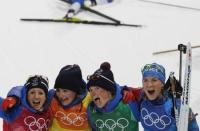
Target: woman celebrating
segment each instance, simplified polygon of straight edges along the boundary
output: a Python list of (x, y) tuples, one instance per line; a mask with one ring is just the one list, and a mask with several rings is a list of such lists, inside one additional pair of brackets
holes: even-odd
[(82, 73), (80, 68), (78, 65), (74, 64), (75, 65), (68, 65), (63, 67), (60, 71), (56, 79), (54, 87), (55, 89), (50, 90), (50, 96), (52, 96), (52, 99), (50, 105), (51, 108), (53, 113), (53, 122), (50, 131), (57, 131), (55, 130), (64, 131), (90, 131), (91, 129), (89, 126), (87, 116), (87, 107), (90, 100), (90, 98), (87, 92), (86, 85), (86, 84), (82, 78)]
[[(1, 103), (0, 112), (0, 116), (4, 121), (3, 126), (3, 130), (6, 131), (47, 131), (49, 128), (51, 124), (52, 113), (50, 108), (45, 108), (48, 100), (47, 101), (48, 89), (48, 80), (47, 78), (40, 75), (36, 75), (29, 78), (28, 79), (24, 86), (20, 86), (16, 87), (14, 91), (22, 91), (20, 92), (9, 92), (12, 93), (7, 95), (10, 96), (5, 99), (0, 98), (0, 105)], [(21, 96), (19, 97), (15, 97), (15, 93), (19, 93), (23, 95), (18, 95), (16, 94), (16, 96)]]
[[(139, 102), (140, 106), (140, 119), (145, 131), (176, 131), (176, 122), (173, 113), (173, 104), (172, 99), (173, 98), (169, 97), (168, 93), (165, 93), (164, 89), (165, 81), (165, 70), (163, 66), (156, 63), (151, 63), (153, 64), (147, 64), (143, 67), (142, 71), (142, 75), (143, 91), (141, 95), (141, 98)], [(191, 120), (189, 120), (188, 131), (199, 131), (199, 129), (195, 118), (191, 110), (190, 112)], [(178, 99), (176, 103), (177, 103), (176, 107), (180, 108), (180, 99)]]
[(137, 104), (133, 102), (128, 103), (130, 104), (125, 104), (120, 100), (122, 100), (121, 89), (119, 85), (115, 83), (113, 74), (111, 70), (110, 69), (110, 65), (108, 62), (104, 62), (106, 63), (101, 64), (100, 69), (94, 72), (94, 74), (88, 77), (89, 82), (88, 80), (87, 86), (92, 98), (92, 102), (89, 104), (88, 109), (88, 118), (92, 128), (97, 131), (138, 131), (138, 111)]

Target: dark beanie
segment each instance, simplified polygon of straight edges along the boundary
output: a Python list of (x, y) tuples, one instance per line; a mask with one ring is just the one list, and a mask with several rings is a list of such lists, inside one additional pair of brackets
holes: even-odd
[(27, 89), (27, 94), (29, 90), (33, 88), (42, 88), (40, 89), (44, 90), (46, 97), (47, 95), (49, 86), (48, 85), (48, 78), (44, 76), (40, 75), (36, 75), (29, 77), (26, 82), (25, 85), (25, 86)]
[(82, 73), (80, 67), (78, 65), (74, 64), (75, 65), (68, 65), (62, 68), (59, 73), (56, 79), (54, 87), (55, 89), (59, 88), (64, 89), (68, 89), (73, 91), (79, 94), (80, 93), (86, 88), (86, 84), (83, 80), (82, 77)]
[(92, 86), (98, 86), (105, 89), (105, 90), (110, 91), (113, 95), (115, 92), (115, 83), (113, 74), (111, 70), (109, 69), (111, 68), (110, 63), (106, 62), (104, 62), (100, 65), (100, 69), (96, 70), (91, 76), (88, 76), (88, 80), (89, 80), (87, 84), (88, 89)]

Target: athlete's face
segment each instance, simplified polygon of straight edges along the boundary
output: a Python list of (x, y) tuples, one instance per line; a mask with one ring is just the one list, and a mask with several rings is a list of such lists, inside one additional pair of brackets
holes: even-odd
[(46, 96), (44, 90), (40, 88), (33, 88), (29, 90), (28, 93), (27, 98), (30, 105), (30, 106), (36, 110), (41, 111), (43, 108), (43, 106), (46, 100)]
[(77, 94), (77, 93), (71, 90), (59, 88), (57, 89), (56, 90), (56, 95), (58, 99), (62, 104), (63, 105), (69, 105), (75, 98)]
[(163, 83), (158, 79), (154, 77), (147, 77), (143, 79), (143, 87), (145, 88), (143, 88), (146, 95), (149, 100), (154, 100), (162, 95), (162, 93)]
[(91, 86), (89, 90), (90, 93), (93, 101), (98, 108), (103, 108), (112, 98), (111, 92), (108, 91), (100, 87), (96, 86)]

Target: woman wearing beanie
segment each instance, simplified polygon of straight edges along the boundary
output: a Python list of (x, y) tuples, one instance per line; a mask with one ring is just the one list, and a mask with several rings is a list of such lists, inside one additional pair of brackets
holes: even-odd
[(50, 94), (52, 97), (51, 103), (50, 105), (52, 109), (53, 113), (53, 122), (50, 131), (90, 131), (91, 129), (89, 126), (88, 122), (86, 109), (90, 100), (90, 98), (87, 92), (86, 85), (86, 84), (82, 78), (81, 68), (77, 65), (68, 65), (64, 67), (63, 67), (59, 73), (56, 79), (54, 87), (55, 89), (50, 90)]
[[(140, 102), (140, 119), (143, 127), (145, 131), (175, 131), (177, 130), (176, 126), (176, 122), (174, 117), (173, 108), (173, 104), (171, 96), (170, 98), (167, 92), (166, 94), (164, 89), (165, 81), (165, 70), (163, 66), (156, 63), (151, 63), (153, 64), (147, 64), (143, 67), (142, 71), (142, 75), (143, 91), (141, 95)], [(193, 116), (189, 123), (188, 127), (188, 131), (199, 131), (199, 129), (195, 118), (191, 110), (190, 112), (190, 116)], [(180, 108), (180, 99), (177, 99), (177, 107)]]
[(88, 118), (91, 126), (94, 130), (99, 131), (138, 131), (138, 117), (139, 117), (137, 104), (134, 102), (130, 102), (129, 104), (125, 104), (122, 102), (121, 87), (117, 84), (115, 83), (113, 74), (111, 70), (110, 69), (110, 64), (107, 62), (105, 62), (101, 64), (100, 69), (94, 72), (94, 74), (90, 76), (88, 76), (88, 80), (87, 87), (90, 93), (92, 98), (92, 102), (89, 105), (87, 110), (88, 112)]
[(52, 113), (50, 108), (46, 108), (46, 106), (48, 102), (47, 98), (48, 88), (48, 79), (40, 75), (34, 75), (36, 76), (31, 76), (27, 81), (25, 85), (23, 86), (14, 87), (12, 91), (10, 91), (7, 98), (5, 99), (0, 98), (0, 117), (4, 119), (3, 126), (3, 130), (6, 131), (47, 131), (49, 128), (51, 124)]

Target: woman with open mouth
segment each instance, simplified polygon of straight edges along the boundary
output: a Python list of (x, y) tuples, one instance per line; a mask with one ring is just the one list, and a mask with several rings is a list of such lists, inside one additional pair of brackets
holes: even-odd
[(82, 78), (82, 73), (80, 68), (79, 65), (75, 64), (73, 65), (67, 65), (62, 68), (59, 73), (55, 81), (54, 89), (50, 90), (50, 96), (53, 96), (50, 105), (51, 108), (53, 113), (53, 122), (51, 128), (50, 126), (50, 131), (58, 131), (56, 130), (63, 131), (91, 131), (91, 129), (88, 122), (87, 115), (87, 107), (90, 100), (90, 98), (88, 94), (85, 81)]
[(48, 102), (47, 98), (48, 92), (48, 80), (46, 77), (39, 75), (35, 75), (30, 77), (29, 77), (27, 81), (24, 86), (21, 86), (15, 87), (8, 93), (8, 97), (5, 99), (0, 98), (0, 117), (2, 117), (4, 121), (3, 126), (3, 130), (6, 131), (47, 131), (51, 125), (52, 113), (50, 108), (46, 108)]
[(138, 131), (138, 115), (139, 117), (137, 104), (135, 102), (131, 102), (128, 104), (123, 103), (122, 100), (121, 87), (117, 84), (115, 83), (113, 74), (111, 70), (110, 69), (110, 64), (107, 62), (105, 62), (101, 64), (100, 68), (96, 71), (90, 76), (88, 76), (88, 80), (87, 87), (90, 93), (92, 98), (92, 102), (89, 104), (88, 109), (88, 117), (91, 127), (96, 131)]
[[(175, 116), (172, 97), (169, 97), (169, 93), (164, 90), (165, 80), (165, 69), (163, 66), (156, 63), (151, 63), (153, 64), (147, 64), (143, 67), (142, 71), (142, 75), (143, 91), (141, 95), (141, 97), (139, 101), (140, 107), (140, 118), (144, 131), (177, 131), (176, 124)], [(190, 110), (190, 116), (192, 116), (188, 126), (188, 131), (199, 131), (198, 125), (197, 124), (196, 119), (192, 112)], [(178, 108), (180, 108), (180, 99), (177, 99), (176, 102)]]

